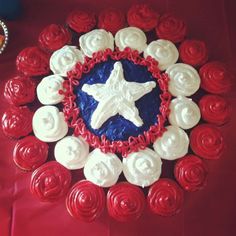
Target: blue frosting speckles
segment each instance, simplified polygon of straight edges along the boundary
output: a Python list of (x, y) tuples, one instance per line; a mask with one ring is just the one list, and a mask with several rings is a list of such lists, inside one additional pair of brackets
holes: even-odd
[[(115, 61), (111, 59), (107, 61), (97, 65), (87, 74), (83, 75), (82, 79), (80, 80), (80, 84), (76, 87), (75, 92), (77, 97), (76, 102), (80, 110), (80, 115), (83, 119), (85, 123), (87, 128), (93, 133), (98, 136), (105, 135), (109, 141), (116, 141), (120, 140), (125, 141), (131, 136), (137, 136), (147, 130), (153, 125), (157, 123), (157, 119), (156, 118), (159, 113), (159, 109), (161, 100), (159, 96), (161, 91), (158, 85), (149, 93), (145, 95), (137, 101), (136, 100), (135, 104), (139, 111), (139, 114), (142, 119), (144, 124), (140, 127), (136, 126), (131, 122), (119, 115), (114, 116), (109, 119), (103, 124), (101, 128), (94, 130), (90, 125), (91, 117), (98, 104), (98, 102), (91, 96), (81, 90), (81, 89), (84, 84), (88, 84), (105, 83), (109, 77), (114, 65)], [(138, 65), (136, 65), (132, 62), (128, 60), (121, 60), (124, 72), (124, 76), (127, 81), (134, 82), (138, 82), (143, 83), (149, 81), (156, 81), (148, 71), (146, 67)]]

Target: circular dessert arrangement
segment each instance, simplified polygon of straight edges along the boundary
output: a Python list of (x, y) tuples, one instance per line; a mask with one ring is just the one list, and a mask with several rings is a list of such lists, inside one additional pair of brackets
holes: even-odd
[[(52, 24), (44, 28), (39, 35), (37, 45), (23, 49), (16, 58), (17, 75), (6, 82), (4, 92), (5, 98), (10, 105), (2, 117), (2, 130), (7, 137), (17, 140), (13, 153), (13, 160), (17, 167), (26, 172), (32, 171), (30, 186), (31, 193), (40, 201), (53, 202), (64, 197), (67, 210), (72, 217), (87, 222), (91, 222), (99, 218), (105, 209), (111, 217), (120, 222), (134, 221), (141, 217), (146, 207), (154, 214), (162, 216), (172, 216), (180, 212), (184, 202), (184, 193), (198, 191), (207, 184), (208, 169), (206, 161), (221, 158), (225, 147), (224, 140), (219, 127), (229, 122), (232, 107), (222, 95), (230, 90), (232, 74), (222, 62), (209, 60), (210, 56), (205, 42), (187, 38), (187, 24), (177, 16), (168, 13), (161, 15), (145, 4), (135, 4), (128, 10), (127, 15), (116, 9), (104, 9), (97, 17), (93, 12), (87, 11), (75, 10), (68, 15), (65, 25)], [(170, 178), (162, 177), (168, 161), (175, 164)], [(53, 147), (54, 155), (49, 157), (49, 147)], [(80, 172), (82, 177), (75, 179), (74, 174)]]

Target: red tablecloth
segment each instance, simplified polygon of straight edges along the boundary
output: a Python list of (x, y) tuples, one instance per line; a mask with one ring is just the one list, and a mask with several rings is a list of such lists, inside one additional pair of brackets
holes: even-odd
[[(181, 213), (173, 217), (161, 217), (153, 215), (147, 211), (139, 221), (134, 223), (119, 223), (111, 219), (106, 212), (96, 222), (88, 224), (77, 221), (69, 216), (65, 208), (64, 199), (54, 204), (41, 203), (30, 194), (29, 187), (30, 173), (23, 173), (14, 166), (12, 159), (12, 152), (15, 142), (4, 137), (1, 130), (0, 134), (0, 236), (57, 236), (92, 235), (101, 236), (110, 235), (114, 236), (119, 235), (136, 235), (195, 236), (231, 236), (236, 235), (235, 221), (236, 217), (236, 160), (235, 156), (236, 150), (236, 123), (236, 113), (234, 108), (231, 122), (222, 128), (227, 144), (227, 148), (223, 157), (217, 161), (208, 161), (209, 173), (208, 184), (204, 190), (193, 193), (185, 193), (185, 202)], [(229, 1), (217, 0), (183, 0), (179, 1), (169, 0), (146, 0), (161, 13), (171, 11), (183, 17), (189, 25), (189, 37), (203, 39), (208, 44), (210, 52), (210, 59), (214, 60), (218, 59), (227, 62), (235, 72), (236, 58), (235, 54), (236, 36), (235, 26), (236, 18), (236, 5), (234, 0)], [(89, 0), (24, 0), (24, 11), (21, 18), (13, 22), (8, 22), (10, 33), (10, 43), (5, 53), (0, 56), (0, 72), (1, 86), (0, 99), (1, 103), (0, 112), (1, 115), (8, 106), (3, 97), (4, 82), (16, 73), (15, 64), (15, 59), (20, 50), (28, 46), (36, 45), (38, 35), (42, 28), (51, 23), (64, 23), (67, 14), (75, 7), (91, 9), (97, 11), (111, 5), (126, 11), (131, 4), (138, 1), (104, 0), (93, 1)], [(235, 80), (232, 91), (227, 95), (235, 108), (236, 106)]]

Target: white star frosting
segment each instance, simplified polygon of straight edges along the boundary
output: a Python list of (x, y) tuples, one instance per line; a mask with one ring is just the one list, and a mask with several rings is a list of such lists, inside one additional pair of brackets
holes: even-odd
[(93, 113), (91, 119), (91, 127), (94, 129), (99, 129), (103, 124), (106, 121), (110, 118), (118, 114), (122, 116), (126, 119), (130, 121), (135, 125), (139, 127), (143, 125), (143, 121), (139, 115), (139, 112), (135, 105), (135, 101), (139, 100), (143, 96), (151, 91), (156, 85), (155, 81), (143, 83), (131, 82), (126, 81), (124, 77), (123, 70), (121, 62), (116, 62), (112, 71), (110, 75), (105, 84), (98, 83), (98, 84), (89, 85), (87, 84), (83, 85), (82, 90), (93, 97), (99, 103), (97, 107)]

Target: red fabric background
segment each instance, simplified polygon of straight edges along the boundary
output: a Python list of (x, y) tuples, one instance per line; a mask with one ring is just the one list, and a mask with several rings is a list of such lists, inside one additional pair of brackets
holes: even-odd
[[(194, 236), (231, 236), (236, 235), (235, 221), (236, 217), (236, 147), (235, 143), (236, 137), (236, 113), (234, 108), (231, 122), (222, 129), (227, 144), (227, 148), (223, 157), (217, 161), (208, 161), (209, 177), (208, 184), (204, 190), (194, 193), (185, 193), (185, 202), (181, 213), (173, 217), (161, 217), (153, 215), (147, 211), (137, 223), (119, 223), (109, 218), (106, 211), (96, 222), (88, 224), (77, 221), (70, 217), (65, 208), (64, 199), (54, 204), (41, 203), (30, 194), (29, 189), (30, 174), (19, 171), (12, 162), (12, 152), (15, 142), (7, 139), (0, 130), (0, 236), (54, 236), (95, 235), (100, 236), (137, 235)], [(234, 0), (194, 0), (145, 0), (161, 13), (171, 11), (183, 17), (189, 26), (188, 36), (205, 40), (210, 50), (210, 59), (214, 60), (219, 59), (228, 63), (236, 73), (234, 66), (236, 62), (235, 50), (236, 34), (234, 23), (236, 23), (236, 4)], [(0, 56), (0, 114), (2, 114), (8, 105), (4, 102), (3, 93), (4, 82), (16, 73), (15, 64), (15, 59), (20, 50), (25, 47), (35, 45), (39, 33), (43, 27), (51, 23), (64, 23), (67, 14), (75, 7), (93, 9), (97, 12), (105, 7), (112, 5), (126, 11), (131, 4), (138, 1), (104, 0), (95, 1), (89, 0), (24, 0), (24, 11), (21, 18), (14, 22), (9, 22), (10, 42), (6, 52)], [(235, 91), (236, 85), (235, 80), (232, 91), (227, 96), (236, 108), (236, 95)]]

